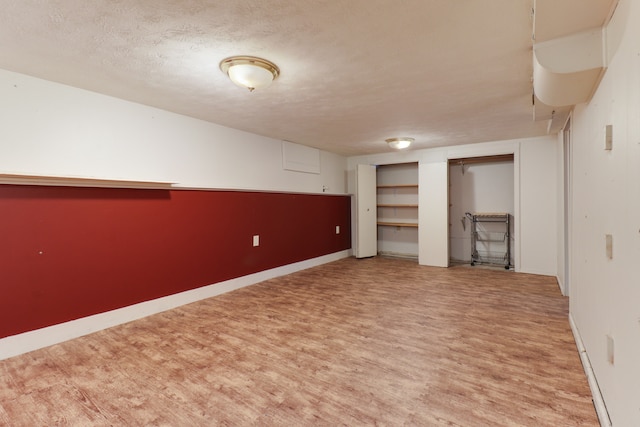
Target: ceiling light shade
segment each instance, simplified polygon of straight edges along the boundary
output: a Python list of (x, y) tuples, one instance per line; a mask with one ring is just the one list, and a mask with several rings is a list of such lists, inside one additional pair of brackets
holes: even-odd
[(260, 58), (248, 56), (235, 56), (223, 60), (220, 64), (220, 69), (237, 85), (246, 88), (251, 91), (269, 86), (275, 78), (277, 78), (280, 72), (279, 68), (271, 62)]
[(398, 149), (405, 149), (409, 147), (414, 141), (414, 138), (402, 137), (398, 138), (392, 138), (386, 139), (386, 141), (391, 148)]

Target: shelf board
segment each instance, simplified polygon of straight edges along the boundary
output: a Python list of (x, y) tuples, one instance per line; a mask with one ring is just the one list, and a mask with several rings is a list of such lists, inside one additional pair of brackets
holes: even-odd
[(418, 188), (418, 184), (398, 184), (396, 185), (377, 185), (377, 188)]
[(404, 227), (408, 227), (417, 228), (419, 224), (415, 223), (397, 222), (388, 222), (385, 221), (381, 222), (377, 222), (377, 225), (382, 226), (387, 226)]
[(390, 207), (397, 208), (395, 207), (402, 208), (418, 208), (418, 204), (377, 204), (377, 207)]
[(84, 177), (72, 177), (20, 174), (0, 173), (0, 184), (42, 185), (61, 186), (97, 187), (118, 188), (171, 188), (174, 183), (170, 182), (150, 181), (140, 181), (113, 179), (107, 179)]
[(503, 219), (505, 218), (510, 214), (506, 213), (498, 212), (500, 213), (476, 213), (470, 214), (473, 216), (479, 218), (498, 218)]
[(499, 162), (514, 162), (514, 154), (512, 153), (510, 154), (494, 155), (473, 157), (459, 158), (452, 158), (448, 160), (449, 165), (465, 165), (486, 163)]

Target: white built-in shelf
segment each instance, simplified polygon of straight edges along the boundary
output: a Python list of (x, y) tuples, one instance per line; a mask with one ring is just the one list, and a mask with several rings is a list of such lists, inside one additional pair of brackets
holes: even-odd
[(377, 204), (377, 207), (400, 208), (418, 208), (418, 204)]
[(143, 181), (81, 177), (48, 176), (44, 175), (19, 174), (0, 173), (0, 184), (42, 185), (59, 186), (96, 187), (119, 188), (161, 188), (163, 189), (170, 188), (176, 183), (159, 181)]
[[(381, 220), (376, 223), (380, 226), (402, 227), (417, 228), (418, 224), (414, 222), (409, 222)], [(383, 184), (376, 187), (383, 190), (387, 189), (396, 190), (408, 189), (411, 190), (418, 188), (418, 184)], [(378, 203), (377, 208), (418, 208), (418, 204), (412, 203)], [(394, 196), (382, 196), (387, 200), (384, 201), (393, 201), (397, 193), (393, 191)], [(384, 194), (389, 193), (383, 191)], [(409, 192), (413, 194), (413, 191)], [(391, 197), (391, 199), (387, 198)]]
[(377, 188), (418, 188), (418, 184), (397, 184), (395, 185), (377, 185)]
[(406, 227), (417, 228), (419, 224), (415, 223), (399, 222), (394, 222), (380, 221), (376, 223), (378, 224), (376, 225), (383, 226)]

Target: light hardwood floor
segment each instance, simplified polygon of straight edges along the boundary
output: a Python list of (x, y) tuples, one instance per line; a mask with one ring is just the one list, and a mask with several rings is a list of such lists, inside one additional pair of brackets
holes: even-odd
[(444, 269), (420, 266), (411, 261), (377, 258), (358, 260), (349, 258), (289, 275), (0, 362), (0, 424), (14, 426), (76, 425), (265, 426), (347, 425), (476, 426), (598, 426), (590, 393), (568, 322), (568, 300), (561, 296), (554, 278), (466, 267)]

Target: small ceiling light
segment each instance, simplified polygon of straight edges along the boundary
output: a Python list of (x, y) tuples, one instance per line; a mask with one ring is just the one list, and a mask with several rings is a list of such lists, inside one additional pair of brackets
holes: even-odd
[(398, 150), (407, 148), (414, 142), (414, 138), (402, 137), (398, 138), (392, 138), (386, 139), (386, 141), (391, 148), (398, 149)]
[(279, 68), (271, 62), (260, 58), (248, 56), (235, 56), (223, 60), (220, 64), (220, 69), (237, 85), (246, 88), (251, 91), (269, 86), (275, 78), (277, 78), (280, 72)]

